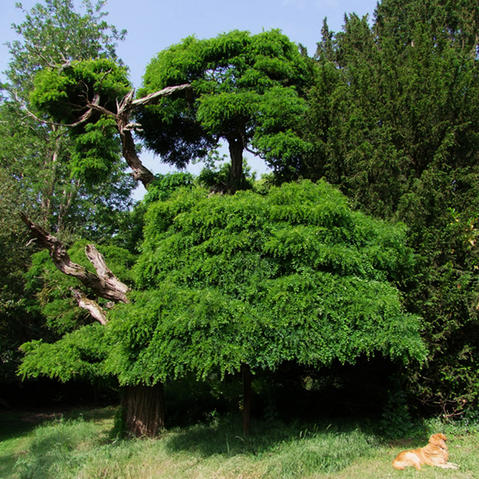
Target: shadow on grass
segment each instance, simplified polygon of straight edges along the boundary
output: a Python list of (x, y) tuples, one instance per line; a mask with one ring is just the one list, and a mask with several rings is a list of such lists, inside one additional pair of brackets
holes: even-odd
[(66, 419), (72, 420), (79, 419), (83, 419), (87, 421), (99, 421), (111, 419), (114, 417), (117, 407), (110, 406), (110, 407), (86, 409), (74, 409), (58, 411), (10, 411), (0, 412), (0, 442), (26, 435), (31, 432), (38, 426), (45, 423), (57, 420)]
[(0, 443), (11, 439), (15, 439), (21, 436), (23, 436), (34, 430), (36, 426), (47, 420), (51, 420), (53, 417), (49, 415), (36, 414), (20, 412), (8, 412), (0, 412)]
[[(192, 451), (204, 457), (215, 455), (222, 455), (231, 456), (239, 454), (247, 454), (260, 455), (266, 452), (276, 449), (279, 444), (283, 444), (331, 430), (331, 426), (327, 424), (297, 423), (299, 422), (286, 423), (275, 421), (265, 421), (255, 420), (249, 435), (245, 437), (241, 432), (241, 423), (238, 417), (231, 415), (218, 418), (208, 424), (199, 424), (183, 429), (176, 430), (174, 435), (167, 439), (167, 449), (172, 452), (187, 451)], [(353, 430), (352, 425), (348, 430)]]
[[(200, 424), (184, 429), (180, 429), (165, 437), (166, 449), (171, 453), (185, 452), (203, 459), (214, 456), (221, 456), (225, 458), (244, 455), (263, 462), (267, 477), (283, 477), (294, 478), (303, 477), (317, 472), (330, 473), (340, 471), (359, 459), (373, 456), (377, 448), (390, 446), (392, 442), (406, 439), (401, 433), (395, 434), (394, 431), (383, 431), (378, 422), (365, 419), (356, 420), (352, 419), (324, 418), (320, 420), (303, 422), (255, 421), (250, 435), (245, 437), (240, 433), (241, 429), (240, 418), (236, 416), (227, 416), (223, 418), (217, 418), (209, 424)], [(424, 423), (419, 422), (411, 427), (408, 442), (422, 445), (427, 435)]]
[(107, 407), (87, 409), (74, 409), (63, 412), (63, 417), (66, 419), (83, 419), (86, 421), (100, 421), (113, 419), (118, 409), (118, 406), (107, 406)]
[(235, 456), (249, 456), (251, 460), (261, 460), (267, 477), (303, 477), (314, 472), (335, 472), (347, 467), (355, 460), (370, 453), (371, 449), (378, 445), (378, 437), (363, 432), (352, 422), (297, 422), (285, 423), (278, 421), (255, 421), (250, 435), (245, 437), (240, 434), (241, 427), (238, 417), (227, 416), (217, 419), (210, 424), (193, 426), (185, 430), (180, 430), (166, 438), (166, 448), (170, 453), (185, 452), (203, 459), (214, 456), (221, 456), (226, 459)]
[[(75, 409), (52, 412), (26, 411), (12, 411), (0, 413), (0, 478), (21, 477), (31, 477), (37, 479), (45, 477), (51, 477), (49, 470), (57, 464), (66, 463), (69, 455), (75, 450), (79, 443), (90, 440), (91, 437), (96, 436), (97, 428), (91, 423), (112, 419), (116, 410), (113, 406), (108, 408), (82, 409)], [(23, 439), (27, 439), (26, 447), (28, 451), (21, 451)]]
[(17, 441), (31, 433), (33, 431), (37, 424), (25, 420), (24, 421), (20, 413), (6, 412), (2, 412), (0, 415), (0, 478), (9, 478), (13, 472), (17, 457), (16, 447)]
[[(267, 477), (304, 477), (314, 472), (335, 472), (343, 469), (358, 459), (373, 455), (376, 448), (403, 441), (404, 446), (421, 445), (427, 441), (427, 431), (423, 423), (417, 423), (408, 436), (394, 431), (383, 431), (377, 422), (363, 418), (355, 419), (322, 418), (314, 420), (285, 422), (277, 419), (268, 421), (256, 419), (252, 422), (251, 434), (245, 438), (241, 433), (241, 419), (238, 414), (215, 417), (207, 423), (172, 429), (160, 439), (168, 453), (184, 453), (204, 459), (214, 456), (226, 459), (231, 457), (248, 456), (248, 461), (261, 461)], [(103, 444), (112, 444), (110, 439), (104, 438), (105, 424), (99, 428), (91, 423), (112, 419), (117, 408), (105, 408), (90, 410), (69, 410), (60, 417), (67, 420), (40, 427), (33, 431), (46, 418), (36, 415), (37, 423), (22, 420), (22, 416), (0, 416), (0, 430), (4, 437), (15, 439), (32, 433), (28, 454), (23, 455), (12, 447), (0, 451), (0, 477), (11, 478), (14, 470), (24, 478), (31, 477), (37, 479), (51, 477), (51, 470), (72, 471), (79, 467), (85, 453), (85, 444), (92, 450)]]
[(239, 416), (229, 415), (220, 418), (216, 418), (211, 422), (173, 430), (175, 434), (166, 438), (167, 449), (172, 452), (187, 451), (193, 451), (204, 457), (212, 455), (222, 454), (230, 456), (238, 454), (252, 454), (257, 455), (274, 450), (280, 445), (295, 441), (347, 437), (355, 432), (361, 436), (367, 444), (375, 445), (384, 444), (408, 444), (427, 441), (428, 436), (426, 426), (420, 421), (410, 426), (409, 433), (406, 437), (403, 432), (383, 431), (377, 422), (366, 419), (357, 420), (336, 418), (326, 418), (316, 421), (296, 421), (290, 422), (254, 420), (252, 426), (251, 434), (245, 437), (241, 432), (241, 421)]

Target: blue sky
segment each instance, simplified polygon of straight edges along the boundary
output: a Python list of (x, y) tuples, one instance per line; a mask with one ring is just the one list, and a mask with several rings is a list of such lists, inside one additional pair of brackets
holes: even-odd
[[(235, 29), (247, 30), (253, 33), (278, 28), (294, 42), (306, 46), (310, 55), (314, 54), (316, 43), (319, 39), (323, 18), (327, 17), (330, 30), (339, 31), (343, 23), (344, 14), (354, 12), (360, 15), (368, 14), (372, 16), (378, 0), (187, 0), (109, 0), (105, 9), (109, 12), (107, 20), (119, 28), (125, 28), (128, 32), (126, 40), (118, 45), (117, 52), (130, 69), (130, 76), (134, 86), (139, 88), (145, 67), (157, 52), (193, 34), (199, 38), (206, 38)], [(2, 14), (0, 18), (0, 73), (8, 67), (8, 49), (4, 43), (13, 40), (17, 37), (11, 28), (11, 23), (22, 23), (23, 13), (14, 7), (17, 0), (0, 0), (2, 7)], [(254, 169), (260, 173), (265, 169), (259, 160), (250, 161)], [(153, 166), (156, 162), (146, 153), (144, 163), (158, 171), (163, 171)], [(29, 10), (39, 0), (22, 0), (24, 9)]]
[[(376, 6), (377, 0), (243, 0), (239, 1), (221, 0), (109, 0), (105, 9), (109, 12), (108, 21), (120, 28), (125, 28), (129, 31), (126, 40), (118, 45), (118, 53), (130, 68), (132, 81), (136, 87), (140, 86), (143, 72), (150, 59), (159, 51), (193, 33), (199, 38), (206, 38), (235, 29), (247, 30), (254, 33), (279, 27), (293, 42), (301, 43), (307, 47), (310, 54), (314, 53), (316, 43), (320, 38), (320, 32), (323, 18), (327, 17), (331, 29), (336, 31), (341, 28), (345, 12), (372, 15)], [(4, 42), (15, 40), (16, 36), (11, 27), (11, 23), (20, 23), (23, 18), (23, 13), (14, 7), (17, 0), (0, 0), (2, 7), (2, 14), (0, 18), (0, 72), (4, 71), (8, 64), (8, 50)], [(39, 0), (22, 0), (23, 7), (28, 11)]]

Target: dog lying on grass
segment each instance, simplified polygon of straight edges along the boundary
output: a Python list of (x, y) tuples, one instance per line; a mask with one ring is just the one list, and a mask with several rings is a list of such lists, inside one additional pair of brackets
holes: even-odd
[(411, 465), (420, 471), (422, 465), (426, 464), (431, 466), (435, 466), (446, 469), (457, 469), (458, 465), (448, 462), (449, 455), (446, 443), (446, 436), (441, 433), (431, 435), (429, 442), (425, 447), (400, 452), (394, 460), (392, 466), (396, 469), (401, 470)]

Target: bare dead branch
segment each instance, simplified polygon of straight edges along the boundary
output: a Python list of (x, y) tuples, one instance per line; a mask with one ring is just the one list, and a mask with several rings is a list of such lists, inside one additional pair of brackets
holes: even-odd
[(117, 103), (118, 112), (115, 118), (120, 136), (122, 147), (122, 154), (132, 171), (133, 178), (137, 181), (141, 181), (143, 185), (147, 188), (154, 178), (153, 173), (147, 168), (143, 164), (138, 155), (136, 147), (132, 133), (129, 119), (131, 110), (130, 105), (133, 97), (134, 91), (132, 90), (123, 98), (121, 102)]
[(181, 84), (183, 85), (170, 86), (141, 98), (132, 101), (131, 103), (132, 107), (136, 107), (146, 105), (151, 103), (157, 99), (164, 96), (168, 96), (178, 91), (192, 88), (190, 84)]
[(120, 114), (124, 111), (128, 109), (132, 108), (133, 99), (134, 97), (135, 91), (136, 90), (132, 89), (119, 101), (117, 101), (117, 108), (118, 114)]
[(146, 189), (154, 178), (153, 173), (147, 168), (143, 164), (138, 156), (131, 130), (141, 125), (132, 124), (130, 121), (130, 116), (132, 109), (152, 103), (157, 99), (163, 96), (167, 96), (179, 91), (191, 88), (191, 84), (184, 84), (165, 88), (139, 99), (134, 100), (134, 90), (132, 90), (125, 95), (121, 101), (117, 101), (117, 108), (116, 121), (122, 144), (122, 152), (125, 159), (132, 170), (132, 174), (136, 181), (141, 181)]
[(142, 126), (141, 124), (134, 122), (129, 122), (125, 127), (126, 130), (130, 130), (130, 131), (134, 130), (139, 131), (143, 131)]
[(71, 288), (72, 293), (79, 307), (89, 312), (92, 317), (103, 325), (107, 325), (107, 319), (105, 313), (99, 304), (95, 301), (88, 298), (80, 291), (76, 289)]
[[(88, 109), (76, 122), (67, 124), (54, 122), (40, 118), (28, 109), (26, 105), (18, 96), (16, 92), (13, 92), (15, 99), (19, 104), (21, 108), (25, 113), (36, 121), (43, 124), (51, 126), (66, 127), (75, 127), (85, 122), (89, 119), (92, 114), (93, 110), (99, 107), (99, 102), (100, 98), (98, 94), (95, 95), (93, 101), (87, 105)], [(115, 115), (114, 114), (110, 112), (111, 115)]]
[[(93, 102), (89, 102), (88, 101), (87, 106), (90, 110), (94, 110), (104, 114), (108, 116), (111, 116), (116, 117), (117, 115), (104, 107), (100, 106), (99, 103), (99, 95), (95, 95)], [(95, 100), (98, 98), (97, 102)]]
[(37, 240), (39, 245), (48, 250), (55, 265), (60, 271), (69, 276), (75, 277), (85, 286), (90, 289), (98, 296), (116, 302), (128, 303), (127, 295), (128, 287), (117, 278), (106, 265), (103, 257), (91, 244), (87, 247), (93, 260), (89, 258), (95, 268), (99, 268), (96, 274), (90, 272), (82, 266), (71, 261), (65, 245), (53, 235), (49, 234), (42, 228), (31, 221), (23, 212), (20, 216), (29, 229), (32, 236)]
[(123, 295), (119, 301), (127, 303), (126, 295), (129, 290), (128, 286), (119, 280), (109, 268), (103, 256), (96, 248), (93, 244), (88, 244), (85, 248), (86, 255), (96, 270), (98, 276), (105, 286), (112, 290), (117, 291), (118, 293)]

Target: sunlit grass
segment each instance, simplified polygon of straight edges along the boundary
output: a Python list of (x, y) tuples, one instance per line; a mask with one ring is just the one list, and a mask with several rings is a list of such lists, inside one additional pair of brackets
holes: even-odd
[[(245, 438), (240, 433), (239, 417), (217, 418), (209, 423), (166, 431), (159, 439), (118, 440), (112, 436), (114, 409), (87, 412), (81, 416), (51, 420), (37, 426), (27, 425), (16, 417), (0, 416), (0, 477), (7, 479), (95, 479), (99, 478), (128, 479), (166, 478), (171, 479), (229, 478), (234, 479), (328, 478), (337, 479), (410, 478), (414, 477), (467, 479), (477, 477), (479, 466), (479, 425), (445, 425), (437, 421), (430, 421), (417, 427), (410, 438), (387, 439), (374, 432), (374, 426), (367, 422), (330, 421), (319, 424), (264, 422), (256, 421), (251, 435)], [(440, 430), (449, 435), (450, 460), (461, 465), (458, 471), (447, 471), (426, 467), (420, 472), (414, 470), (394, 471), (390, 462), (401, 449), (422, 446), (428, 435)]]

